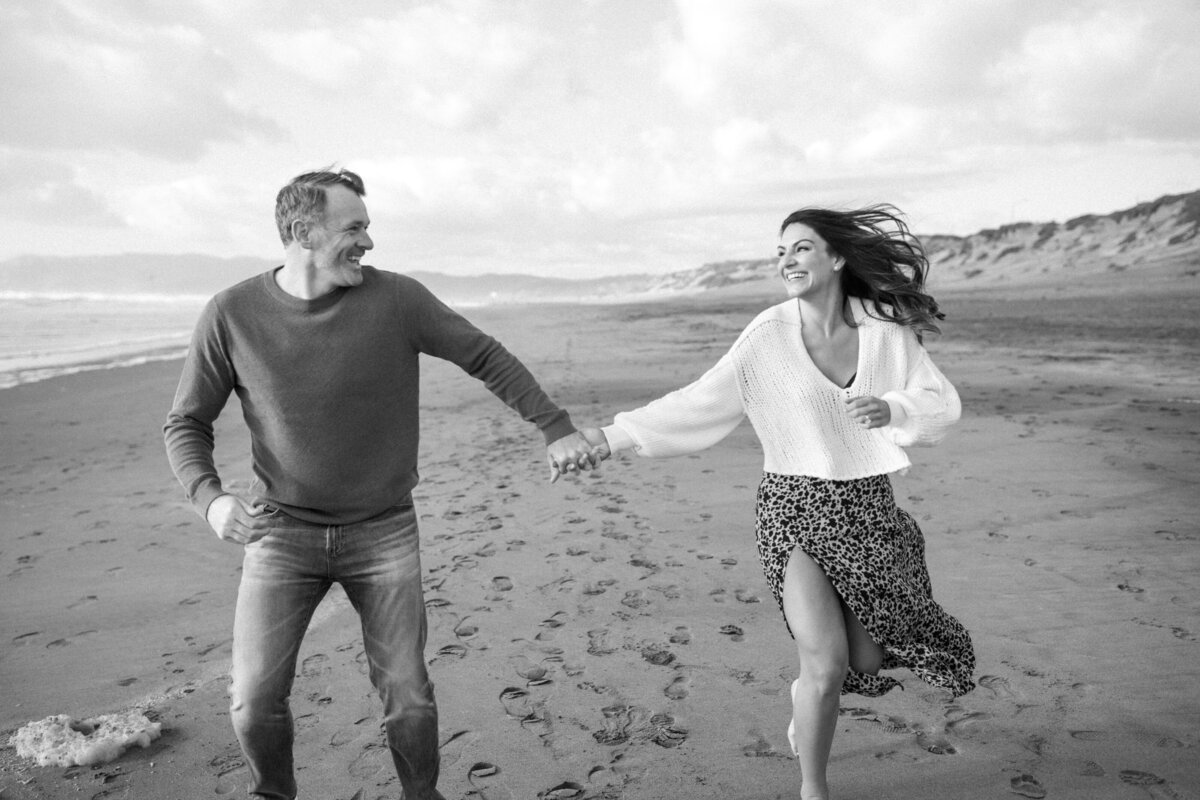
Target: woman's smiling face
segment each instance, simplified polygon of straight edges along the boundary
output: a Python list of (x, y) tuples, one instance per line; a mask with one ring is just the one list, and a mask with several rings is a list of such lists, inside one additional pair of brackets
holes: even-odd
[(780, 237), (778, 252), (778, 264), (779, 272), (789, 297), (813, 297), (838, 286), (838, 273), (845, 260), (832, 253), (826, 241), (810, 227), (801, 223), (793, 223), (785, 228)]

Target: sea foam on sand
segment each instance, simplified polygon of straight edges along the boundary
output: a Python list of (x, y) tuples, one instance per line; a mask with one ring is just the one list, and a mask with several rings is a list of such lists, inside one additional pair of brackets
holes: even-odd
[(15, 747), (19, 756), (35, 760), (41, 766), (53, 765), (62, 766), (101, 764), (116, 759), (126, 749), (136, 744), (145, 747), (161, 735), (161, 723), (152, 722), (137, 710), (123, 713), (103, 715), (81, 721), (77, 721), (66, 715), (55, 715), (23, 726), (11, 737), (9, 743)]

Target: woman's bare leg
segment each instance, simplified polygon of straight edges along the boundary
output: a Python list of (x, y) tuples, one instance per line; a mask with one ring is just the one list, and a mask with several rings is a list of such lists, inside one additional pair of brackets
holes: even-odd
[(874, 675), (878, 673), (881, 667), (884, 654), (883, 650), (873, 639), (851, 609), (842, 601), (842, 606), (847, 634), (849, 653), (849, 666), (857, 672)]
[(801, 550), (795, 549), (785, 570), (783, 589), (784, 612), (796, 642), (800, 663), (800, 674), (793, 706), (795, 742), (802, 771), (801, 799), (806, 800), (826, 800), (829, 796), (826, 773), (838, 716), (840, 692), (849, 664), (849, 649), (846, 618), (840, 599), (829, 580), (817, 564)]

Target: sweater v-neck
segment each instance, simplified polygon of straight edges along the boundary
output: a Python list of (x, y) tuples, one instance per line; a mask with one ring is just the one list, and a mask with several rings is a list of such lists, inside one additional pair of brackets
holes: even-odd
[(828, 376), (815, 361), (804, 341), (802, 332), (803, 322), (799, 304), (795, 302), (789, 303), (791, 314), (794, 318), (797, 328), (796, 342), (802, 358), (829, 386), (839, 391), (849, 390), (862, 372), (863, 348), (862, 332), (864, 327), (862, 320), (867, 315), (859, 312), (862, 308), (861, 301), (857, 298), (850, 298), (850, 305), (852, 316), (857, 327), (853, 329), (858, 340), (854, 371), (849, 381), (843, 386)]

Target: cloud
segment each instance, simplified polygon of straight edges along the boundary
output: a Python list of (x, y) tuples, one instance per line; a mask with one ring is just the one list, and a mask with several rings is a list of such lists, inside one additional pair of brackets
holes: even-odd
[(89, 5), (50, 1), (12, 5), (0, 13), (0, 92), (8, 108), (18, 110), (0, 116), (0, 144), (28, 148), (141, 153), (174, 160), (199, 157), (212, 142), (244, 140), (247, 135), (279, 140), (283, 134), (275, 122), (235, 102), (237, 75), (231, 59), (195, 28), (176, 23), (151, 23), (123, 15), (119, 7), (94, 10)]
[(75, 168), (50, 159), (20, 154), (10, 153), (0, 157), (0, 211), (6, 216), (29, 222), (52, 221), (54, 225), (92, 227), (121, 227), (125, 223), (100, 194), (80, 184)]
[(1200, 138), (1200, 109), (1194, 100), (1195, 86), (1200, 84), (1200, 8), (1193, 3), (1167, 2), (1156, 5), (1153, 17), (1142, 4), (1116, 3), (1101, 5), (1089, 14), (1075, 13), (1029, 28), (1017, 47), (998, 61), (990, 76), (1003, 93), (1000, 112), (1008, 124), (1026, 129), (1041, 139), (1077, 138), (1083, 140), (1135, 138), (1149, 139)]
[(280, 67), (325, 90), (356, 93), (359, 104), (379, 104), (370, 110), (401, 120), (406, 116), (445, 129), (467, 129), (491, 124), (528, 72), (543, 42), (535, 27), (522, 17), (516, 6), (461, 0), (455, 2), (388, 9), (385, 15), (356, 17), (337, 25), (318, 17), (310, 27), (291, 30), (282, 27), (254, 37), (266, 56)]

